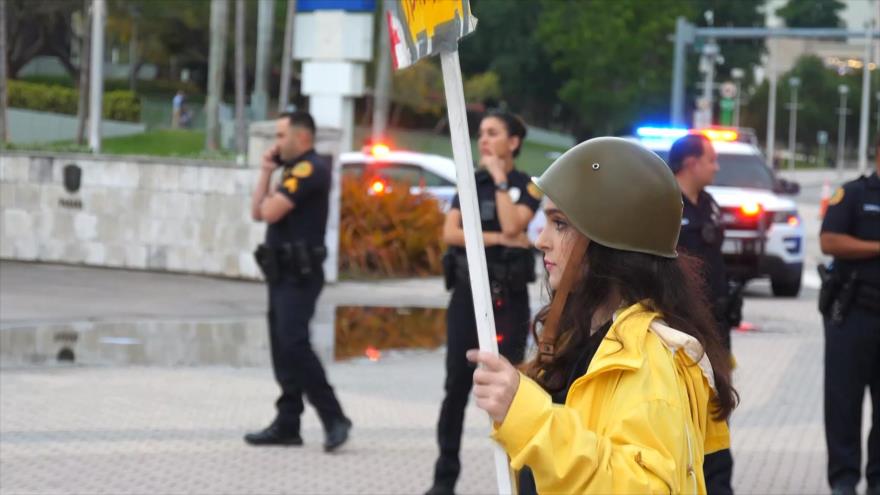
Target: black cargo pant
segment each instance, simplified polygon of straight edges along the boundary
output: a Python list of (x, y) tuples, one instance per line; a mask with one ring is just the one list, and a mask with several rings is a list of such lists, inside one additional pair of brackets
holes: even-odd
[(273, 368), (276, 379), (281, 389), (281, 395), (276, 402), (277, 413), (276, 424), (286, 432), (299, 433), (301, 415), (304, 409), (303, 393), (316, 409), (325, 429), (344, 416), (340, 405), (326, 377), (325, 372), (310, 343), (309, 323), (315, 311), (316, 302), (324, 284), (323, 270), (318, 269), (308, 280), (298, 281), (287, 275), (282, 276), (277, 282), (269, 284), (269, 302), (268, 321)]
[(868, 440), (866, 477), (869, 488), (876, 490), (880, 489), (880, 315), (861, 307), (853, 306), (840, 325), (836, 325), (826, 318), (824, 322), (825, 333), (824, 407), (826, 440), (828, 452), (828, 482), (833, 487), (855, 487), (860, 479), (861, 455), (861, 430), (864, 392), (869, 387), (872, 403), (872, 425)]
[[(434, 484), (453, 488), (460, 472), (459, 455), (465, 411), (472, 385), (472, 379), (475, 368), (465, 357), (466, 351), (479, 347), (471, 290), (468, 284), (457, 284), (453, 290), (447, 312), (447, 343), (445, 395), (440, 412), (437, 431), (440, 454), (435, 465)], [(530, 322), (529, 300), (526, 286), (522, 285), (514, 290), (505, 290), (501, 300), (501, 306), (495, 305), (493, 313), (499, 342), (499, 352), (514, 364), (519, 364), (523, 359)]]

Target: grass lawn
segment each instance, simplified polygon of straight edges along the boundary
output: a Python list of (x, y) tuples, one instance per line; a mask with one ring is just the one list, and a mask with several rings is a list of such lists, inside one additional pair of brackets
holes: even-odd
[[(162, 156), (186, 158), (195, 158), (232, 161), (235, 157), (235, 152), (226, 150), (215, 152), (204, 152), (205, 133), (202, 131), (178, 129), (156, 129), (140, 134), (102, 139), (102, 153), (120, 155), (135, 155)], [(67, 152), (88, 152), (88, 147), (76, 145), (72, 140), (52, 143), (19, 145), (9, 147), (12, 149)]]

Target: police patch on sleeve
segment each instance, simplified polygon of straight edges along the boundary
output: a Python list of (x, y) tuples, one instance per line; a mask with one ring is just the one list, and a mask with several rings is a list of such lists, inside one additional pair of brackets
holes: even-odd
[(283, 181), (283, 187), (291, 194), (295, 193), (298, 187), (298, 179), (295, 177), (291, 177)]
[(306, 178), (310, 176), (313, 172), (313, 165), (308, 161), (301, 161), (294, 166), (292, 170), (292, 176), (299, 178)]
[(508, 195), (510, 196), (512, 202), (514, 203), (518, 202), (521, 196), (521, 192), (520, 188), (516, 187), (510, 187), (508, 191)]
[(835, 205), (839, 203), (843, 200), (845, 192), (843, 188), (839, 187), (835, 192), (830, 199), (828, 204), (831, 205)]
[(543, 196), (543, 194), (536, 184), (530, 181), (526, 188), (529, 195), (536, 199), (541, 199)]

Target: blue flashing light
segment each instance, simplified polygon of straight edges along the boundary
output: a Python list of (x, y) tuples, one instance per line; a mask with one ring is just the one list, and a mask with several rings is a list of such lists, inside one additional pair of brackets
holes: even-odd
[(646, 138), (657, 138), (676, 139), (688, 135), (689, 130), (685, 128), (659, 127), (640, 127), (636, 129), (636, 133), (639, 137)]

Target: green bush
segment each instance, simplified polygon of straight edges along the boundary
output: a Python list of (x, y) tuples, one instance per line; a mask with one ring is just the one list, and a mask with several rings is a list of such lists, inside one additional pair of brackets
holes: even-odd
[[(138, 80), (136, 87), (138, 94), (172, 95), (179, 90), (184, 90), (189, 97), (203, 94), (198, 85), (192, 82), (187, 82), (161, 79), (153, 80)], [(23, 82), (34, 83), (75, 89), (76, 85), (69, 75), (52, 76), (48, 75), (29, 75), (17, 80)], [(126, 77), (121, 79), (104, 79), (104, 91), (129, 90), (129, 81)]]
[[(66, 114), (76, 115), (78, 103), (78, 90), (59, 86), (11, 80), (8, 85), (8, 105), (13, 108), (17, 108)], [(102, 114), (104, 118), (115, 120), (134, 122), (140, 122), (141, 104), (139, 98), (128, 90), (105, 92), (103, 99)]]

